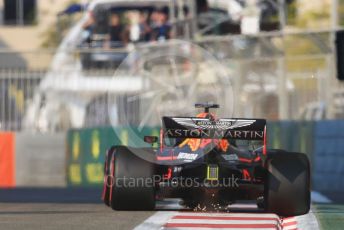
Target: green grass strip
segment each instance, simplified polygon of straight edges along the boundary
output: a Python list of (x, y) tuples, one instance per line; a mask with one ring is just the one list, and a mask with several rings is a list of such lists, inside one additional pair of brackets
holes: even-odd
[(344, 229), (344, 205), (328, 204), (318, 204), (314, 205), (315, 208), (314, 213), (319, 221), (320, 227), (323, 230), (340, 230)]

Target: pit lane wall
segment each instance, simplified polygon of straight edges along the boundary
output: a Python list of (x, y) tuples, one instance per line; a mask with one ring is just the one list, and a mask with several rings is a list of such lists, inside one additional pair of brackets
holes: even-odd
[[(268, 142), (269, 148), (291, 151), (307, 153), (311, 162), (312, 168), (312, 186), (314, 190), (321, 191), (344, 191), (344, 151), (344, 121), (330, 121), (305, 122), (297, 121), (281, 121), (268, 123)], [(108, 127), (77, 130), (70, 130), (67, 135), (67, 184), (70, 186), (98, 186), (102, 184), (103, 180), (103, 167), (105, 152), (110, 146), (120, 144), (134, 146), (137, 144), (132, 138), (132, 129), (124, 128), (126, 127), (114, 129)], [(159, 128), (145, 128), (141, 138), (145, 135), (159, 135)]]

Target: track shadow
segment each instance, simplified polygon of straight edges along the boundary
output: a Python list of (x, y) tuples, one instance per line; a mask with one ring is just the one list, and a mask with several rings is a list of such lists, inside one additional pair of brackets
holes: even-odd
[(263, 209), (258, 209), (255, 203), (250, 201), (251, 202), (245, 201), (240, 201), (227, 207), (221, 207), (216, 209), (210, 208), (209, 207), (203, 210), (201, 209), (195, 210), (185, 207), (182, 205), (182, 201), (179, 199), (165, 199), (163, 200), (157, 201), (156, 206), (156, 210), (159, 211), (172, 211), (193, 212), (195, 211), (200, 212), (215, 212), (213, 213), (220, 212), (241, 213), (245, 212), (246, 213), (263, 213)]
[(64, 210), (66, 211), (0, 211), (0, 216), (3, 215), (32, 215), (34, 214), (41, 215), (48, 214), (46, 215), (57, 214), (81, 214), (92, 213), (96, 213), (93, 211), (70, 211)]
[(0, 202), (5, 203), (89, 203), (93, 204), (102, 202), (101, 198), (102, 188), (93, 187), (91, 188), (26, 188), (4, 189), (0, 189)]

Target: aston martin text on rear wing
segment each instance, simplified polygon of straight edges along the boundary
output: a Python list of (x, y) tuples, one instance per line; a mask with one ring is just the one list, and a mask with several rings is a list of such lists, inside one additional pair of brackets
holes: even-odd
[(207, 118), (187, 117), (163, 117), (163, 128), (165, 136), (172, 138), (198, 138), (221, 139), (232, 139), (255, 140), (264, 140), (266, 123), (266, 119), (248, 119), (226, 118), (215, 120), (211, 120)]

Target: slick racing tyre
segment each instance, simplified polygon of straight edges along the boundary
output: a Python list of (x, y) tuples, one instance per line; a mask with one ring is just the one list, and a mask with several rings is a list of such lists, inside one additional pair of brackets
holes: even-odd
[(135, 155), (132, 151), (137, 151), (139, 155), (140, 149), (131, 149), (121, 146), (115, 148), (111, 163), (113, 168), (112, 172), (113, 176), (113, 183), (110, 190), (111, 194), (110, 204), (112, 209), (117, 210), (153, 210), (155, 207), (155, 187), (153, 183), (154, 165), (150, 162), (146, 161)]
[(104, 182), (103, 189), (102, 198), (105, 204), (105, 205), (110, 206), (110, 187), (112, 183), (111, 179), (112, 178), (108, 176), (111, 175), (110, 169), (112, 157), (114, 153), (115, 147), (111, 147), (111, 148), (107, 150), (105, 159), (104, 168)]
[(293, 216), (307, 214), (310, 208), (310, 166), (309, 161), (306, 155), (301, 153), (295, 153), (277, 150), (269, 153), (266, 162), (267, 173), (265, 183), (264, 205), (266, 211), (269, 212), (275, 213), (281, 216)]

